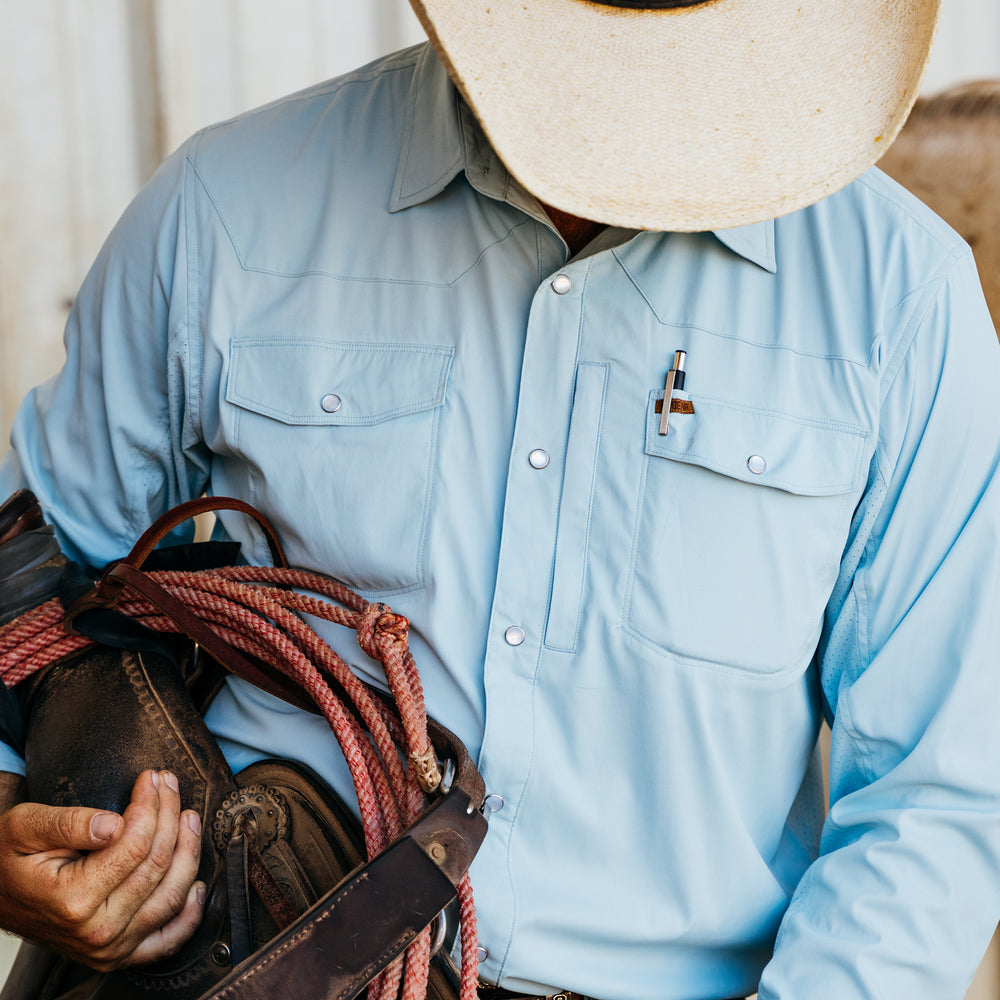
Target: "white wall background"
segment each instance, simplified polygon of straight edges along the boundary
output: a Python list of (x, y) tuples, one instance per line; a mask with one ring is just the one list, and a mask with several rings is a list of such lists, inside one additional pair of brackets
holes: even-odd
[[(164, 155), (200, 127), (351, 68), (423, 37), (405, 0), (123, 0), (0, 0), (0, 440), (5, 442), (16, 405), (27, 389), (56, 371), (62, 360), (61, 329), (78, 285), (115, 219)], [(941, 29), (924, 88), (928, 94), (963, 80), (1000, 76), (1000, 0), (943, 0)], [(969, 1000), (1000, 1000), (1000, 962), (993, 951), (969, 995)], [(0, 938), (0, 980), (10, 939)]]
[[(163, 156), (200, 127), (351, 68), (423, 37), (405, 0), (67, 0), (0, 0), (0, 441), (5, 441), (15, 408), (26, 389), (49, 376), (62, 363), (61, 335), (66, 313), (86, 269), (117, 216)], [(941, 31), (924, 90), (931, 92), (957, 81), (1000, 74), (1000, 2), (996, 0), (943, 0)]]

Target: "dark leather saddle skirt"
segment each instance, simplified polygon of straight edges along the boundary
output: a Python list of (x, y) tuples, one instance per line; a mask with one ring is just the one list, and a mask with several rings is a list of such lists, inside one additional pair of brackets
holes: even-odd
[(136, 777), (145, 769), (169, 770), (178, 776), (183, 808), (195, 809), (202, 817), (202, 857), (198, 876), (208, 887), (204, 919), (199, 929), (176, 956), (139, 970), (126, 970), (101, 976), (34, 946), (23, 948), (1, 997), (59, 997), (130, 998), (149, 993), (185, 1000), (198, 997), (365, 860), (359, 820), (308, 768), (285, 761), (262, 760), (234, 776), (187, 692), (177, 660), (166, 652), (135, 652), (99, 647), (94, 651), (52, 668), (23, 695), (27, 717), (26, 774), (29, 800), (59, 806), (78, 805), (124, 812)]

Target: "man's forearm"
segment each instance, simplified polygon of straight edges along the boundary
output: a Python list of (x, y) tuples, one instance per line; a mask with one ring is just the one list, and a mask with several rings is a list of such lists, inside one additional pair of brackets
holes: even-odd
[(0, 814), (4, 813), (16, 805), (25, 800), (26, 790), (24, 778), (20, 775), (8, 772), (0, 772)]

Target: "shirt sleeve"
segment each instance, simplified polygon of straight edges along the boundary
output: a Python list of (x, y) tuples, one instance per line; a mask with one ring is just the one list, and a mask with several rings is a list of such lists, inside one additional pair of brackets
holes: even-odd
[(194, 278), (188, 273), (188, 208), (195, 179), (183, 147), (162, 165), (115, 226), (83, 284), (70, 313), (65, 333), (66, 362), (60, 373), (30, 393), (16, 415), (11, 441), (12, 449), (0, 463), (0, 497), (26, 486), (35, 493), (67, 556), (97, 567), (126, 553), (151, 520), (174, 504), (200, 494), (208, 476), (208, 460), (198, 427), (198, 394), (189, 391), (193, 368), (190, 331), (198, 327), (191, 317)]
[[(127, 553), (146, 525), (170, 507), (203, 492), (210, 465), (198, 426), (198, 393), (191, 391), (192, 363), (191, 279), (187, 265), (188, 237), (187, 210), (194, 178), (183, 148), (166, 161), (126, 211), (101, 250), (74, 303), (65, 332), (66, 363), (58, 375), (30, 392), (17, 413), (11, 439), (12, 448), (0, 463), (0, 499), (23, 487), (33, 490), (67, 557), (97, 567)], [(23, 762), (14, 748), (0, 741), (0, 771), (24, 773)], [(193, 529), (186, 524), (172, 538), (186, 541)]]
[(963, 250), (942, 278), (901, 304), (885, 326), (902, 323), (900, 341), (884, 361), (879, 436), (865, 495), (855, 514), (839, 580), (830, 602), (818, 658), (832, 730), (830, 808), (818, 859), (806, 870), (781, 925), (774, 954), (761, 980), (760, 1000), (797, 1000), (821, 996), (835, 1000), (917, 996), (961, 1000), (1000, 915), (1000, 481), (1000, 355), (971, 257)]

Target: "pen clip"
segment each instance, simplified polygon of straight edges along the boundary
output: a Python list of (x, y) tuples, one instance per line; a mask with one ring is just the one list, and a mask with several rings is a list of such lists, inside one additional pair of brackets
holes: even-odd
[(667, 435), (669, 430), (669, 417), (673, 393), (684, 388), (685, 376), (686, 351), (681, 350), (675, 350), (674, 366), (667, 374), (664, 387), (664, 393), (662, 403), (661, 416), (658, 433), (661, 437)]

